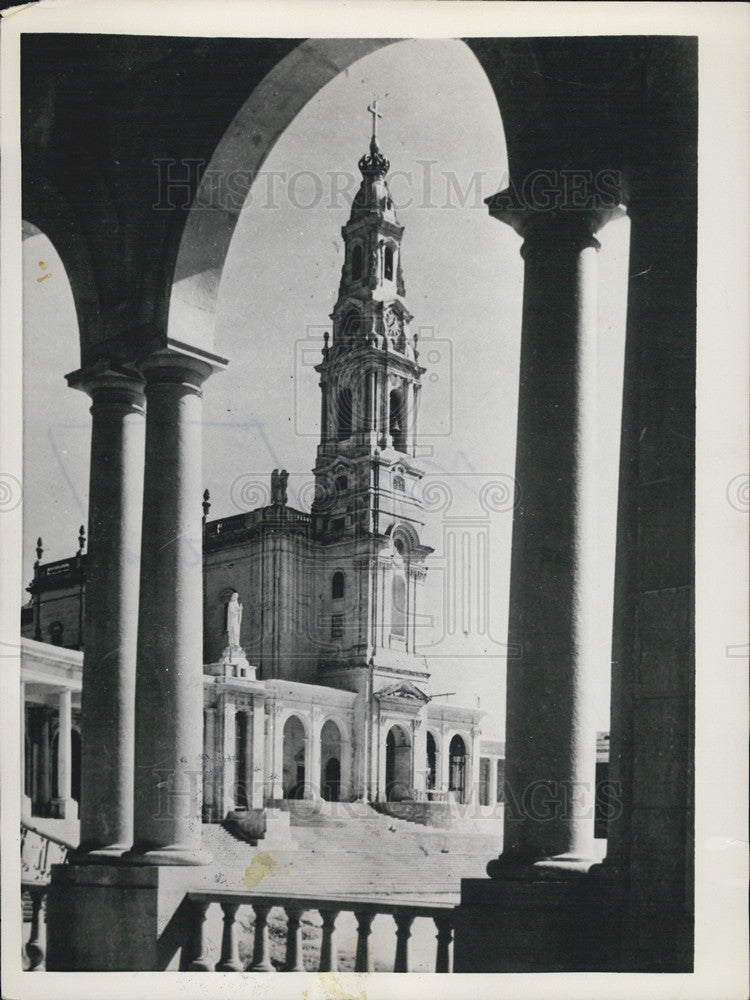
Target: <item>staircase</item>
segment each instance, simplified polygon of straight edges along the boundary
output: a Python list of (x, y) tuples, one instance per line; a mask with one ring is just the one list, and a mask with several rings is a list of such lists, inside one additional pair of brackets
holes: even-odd
[(214, 856), (214, 863), (206, 878), (225, 888), (248, 888), (258, 875), (257, 891), (308, 894), (342, 894), (442, 901), (458, 901), (461, 877), (484, 877), (486, 862), (501, 851), (499, 822), (496, 835), (488, 836), (423, 827), (402, 819), (380, 814), (364, 803), (318, 803), (318, 810), (309, 802), (307, 810), (290, 809), (289, 814), (296, 848), (290, 849), (260, 841), (255, 845), (237, 839), (216, 824), (203, 825), (204, 846)]

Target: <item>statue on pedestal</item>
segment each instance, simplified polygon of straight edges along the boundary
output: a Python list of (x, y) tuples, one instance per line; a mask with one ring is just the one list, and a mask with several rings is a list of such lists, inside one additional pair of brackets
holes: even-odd
[(227, 624), (228, 642), (230, 650), (236, 648), (240, 648), (240, 629), (242, 618), (243, 606), (239, 601), (239, 595), (237, 591), (233, 591), (227, 606)]
[(271, 501), (273, 506), (284, 506), (287, 502), (287, 489), (288, 473), (286, 469), (280, 471), (275, 469), (271, 475)]
[(228, 644), (216, 666), (218, 674), (222, 676), (250, 679), (256, 679), (255, 667), (248, 663), (244, 649), (240, 644), (240, 636), (243, 610), (243, 606), (239, 599), (239, 595), (236, 590), (231, 593), (227, 606), (226, 627), (228, 639)]

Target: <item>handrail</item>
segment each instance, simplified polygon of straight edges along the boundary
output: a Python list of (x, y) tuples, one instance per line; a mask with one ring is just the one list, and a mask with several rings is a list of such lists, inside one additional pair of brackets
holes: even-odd
[(33, 826), (24, 820), (21, 820), (21, 827), (42, 837), (58, 845), (66, 848), (71, 851), (75, 850), (75, 845), (56, 836)]
[(303, 971), (301, 917), (306, 911), (317, 910), (322, 918), (322, 937), (318, 970), (322, 972), (337, 971), (337, 952), (335, 942), (335, 922), (341, 911), (353, 913), (357, 921), (357, 941), (354, 971), (371, 971), (369, 941), (373, 918), (380, 913), (393, 916), (396, 926), (396, 944), (393, 972), (409, 972), (408, 944), (414, 919), (421, 917), (432, 918), (437, 929), (436, 972), (450, 972), (450, 944), (452, 940), (455, 903), (367, 896), (264, 893), (235, 890), (196, 889), (187, 893), (186, 898), (192, 911), (191, 938), (188, 948), (186, 967), (191, 971), (213, 971), (208, 953), (205, 928), (207, 912), (212, 904), (218, 903), (224, 911), (220, 961), (215, 966), (216, 971), (241, 971), (235, 916), (240, 905), (250, 905), (255, 913), (253, 956), (248, 971), (275, 971), (270, 959), (268, 915), (275, 906), (284, 909), (287, 917), (286, 956), (283, 971)]

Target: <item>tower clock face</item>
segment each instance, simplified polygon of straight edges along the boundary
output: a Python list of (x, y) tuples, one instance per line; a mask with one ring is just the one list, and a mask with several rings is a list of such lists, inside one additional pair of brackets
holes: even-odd
[(393, 334), (397, 333), (399, 329), (399, 319), (396, 313), (392, 310), (388, 310), (385, 315), (385, 323), (389, 332)]

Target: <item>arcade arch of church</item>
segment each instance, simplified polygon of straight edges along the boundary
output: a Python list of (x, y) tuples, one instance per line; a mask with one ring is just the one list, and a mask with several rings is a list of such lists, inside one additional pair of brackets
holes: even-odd
[[(128, 162), (111, 186), (95, 172), (108, 169), (94, 156), (78, 155), (76, 182), (55, 177), (54, 144), (67, 142), (64, 117), (51, 116), (53, 137), (27, 155), (23, 216), (50, 236), (68, 273), (78, 312), (82, 361), (68, 383), (92, 395), (91, 509), (102, 513), (90, 541), (87, 661), (99, 659), (126, 622), (137, 622), (142, 641), (155, 640), (150, 663), (139, 663), (140, 691), (155, 687), (170, 668), (173, 687), (158, 707), (142, 696), (91, 688), (91, 707), (112, 722), (105, 732), (93, 715), (85, 721), (82, 772), (82, 851), (108, 844), (91, 809), (105, 787), (110, 834), (148, 854), (152, 863), (201, 861), (199, 824), (191, 817), (153, 816), (154, 779), (140, 759), (161, 759), (179, 775), (180, 761), (200, 757), (200, 704), (183, 683), (200, 658), (200, 571), (163, 543), (175, 537), (200, 537), (200, 517), (191, 507), (200, 492), (200, 437), (184, 430), (200, 425), (200, 386), (226, 362), (213, 353), (213, 327), (221, 275), (237, 216), (216, 205), (206, 181), (191, 186), (196, 205), (176, 226), (173, 218), (120, 227), (117, 198), (153, 200), (150, 190), (132, 184), (141, 166)], [(652, 261), (669, 258), (673, 267), (653, 273), (645, 293), (631, 283), (621, 477), (612, 741), (624, 789), (621, 813), (610, 827), (611, 878), (623, 880), (630, 908), (625, 919), (642, 954), (657, 939), (675, 968), (685, 967), (692, 901), (689, 849), (692, 815), (692, 747), (661, 745), (663, 727), (644, 704), (644, 676), (634, 685), (634, 648), (648, 665), (646, 620), (659, 621), (656, 673), (666, 635), (691, 649), (692, 567), (690, 548), (669, 549), (692, 507), (692, 437), (695, 222), (679, 200), (694, 193), (693, 134), (682, 127), (681, 100), (692, 128), (694, 109), (683, 80), (671, 85), (675, 52), (688, 61), (690, 39), (663, 40), (642, 51), (637, 39), (608, 41), (615, 55), (621, 45), (626, 57), (603, 59), (616, 83), (594, 98), (600, 67), (580, 58), (580, 44), (552, 46), (548, 40), (468, 40), (490, 80), (504, 115), (511, 178), (520, 184), (540, 168), (585, 164), (587, 169), (627, 166), (631, 220), (631, 273), (649, 274)], [(187, 153), (213, 150), (206, 175), (229, 176), (238, 165), (252, 177), (286, 126), (324, 84), (364, 55), (389, 42), (315, 39), (266, 52), (250, 75), (252, 92), (228, 125), (218, 143), (197, 112), (185, 136)], [(565, 219), (553, 211), (529, 220), (495, 198), (489, 211), (521, 232), (526, 241), (524, 334), (543, 352), (550, 321), (538, 292), (588, 296), (601, 216), (585, 207)], [(565, 719), (539, 706), (537, 678), (523, 679), (523, 664), (508, 663), (508, 782), (512, 785), (544, 771), (545, 761), (521, 750), (529, 728), (539, 739), (564, 746)], [(564, 438), (550, 442), (546, 456), (519, 448), (526, 508), (540, 512), (563, 552), (568, 539), (557, 515), (561, 499), (547, 486), (546, 473), (581, 474)], [(567, 818), (540, 831), (506, 829), (505, 857), (487, 866), (492, 880), (508, 878), (503, 861), (537, 856), (545, 859), (586, 846), (579, 828)], [(529, 607), (531, 577), (552, 567), (537, 537), (525, 535), (524, 564), (512, 563), (511, 630), (519, 607)], [(669, 755), (674, 778), (657, 803), (665, 821), (651, 839), (637, 836), (650, 828), (635, 790), (648, 788), (652, 764)], [(547, 409), (532, 406), (554, 387), (540, 370), (530, 371), (519, 433), (527, 444), (544, 440)], [(692, 673), (675, 669), (660, 697), (687, 733), (693, 716)], [(586, 699), (579, 675), (561, 670), (560, 642), (552, 670), (546, 650), (541, 650), (542, 674), (577, 704)], [(140, 517), (138, 483), (145, 478), (139, 621), (137, 607), (139, 568), (127, 565), (123, 541)], [(113, 668), (132, 680), (135, 673), (135, 631), (126, 625)], [(128, 427), (144, 410), (142, 374), (148, 401), (146, 463), (134, 450)], [(457, 946), (458, 967), (487, 968), (467, 936)], [(566, 644), (574, 623), (561, 620), (571, 609), (536, 608), (541, 633), (545, 614), (553, 616)], [(669, 854), (675, 874), (654, 889), (647, 873)], [(104, 549), (119, 586), (101, 587)], [(114, 479), (105, 477), (105, 455), (113, 449), (121, 460)], [(168, 526), (153, 517), (160, 497), (175, 514)], [(103, 767), (110, 746), (135, 749), (134, 773), (126, 751)], [(577, 421), (582, 401), (564, 397), (561, 412)], [(567, 777), (578, 778), (576, 759), (563, 755)], [(556, 318), (575, 313), (569, 302), (555, 302)], [(466, 899), (467, 920), (487, 921)], [(164, 262), (151, 273), (139, 265), (146, 258)], [(36, 92), (30, 93), (27, 114), (37, 114)], [(674, 168), (657, 177), (653, 165), (666, 162)], [(156, 425), (165, 429), (157, 450), (152, 442)], [(571, 608), (586, 608), (589, 595), (578, 595)], [(681, 348), (662, 334), (667, 321)], [(65, 64), (87, 65), (67, 50)], [(158, 73), (138, 86), (160, 86)], [(639, 755), (634, 757), (631, 733), (637, 732)], [(644, 445), (640, 427), (654, 428)], [(666, 321), (661, 303), (675, 305)], [(659, 114), (672, 100), (678, 112)], [(181, 149), (177, 132), (167, 139)]]

